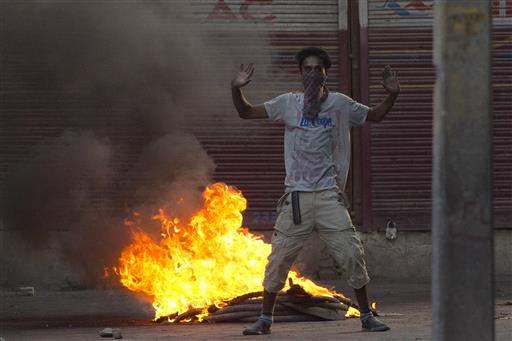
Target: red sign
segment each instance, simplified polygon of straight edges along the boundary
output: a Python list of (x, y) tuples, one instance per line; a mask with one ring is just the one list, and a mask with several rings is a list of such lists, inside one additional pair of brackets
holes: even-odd
[(262, 17), (257, 17), (251, 14), (250, 7), (255, 5), (262, 4), (271, 4), (273, 0), (245, 0), (239, 7), (238, 11), (234, 10), (223, 0), (219, 0), (215, 6), (209, 14), (206, 20), (217, 20), (238, 21), (240, 20), (252, 22), (271, 22), (277, 18), (273, 15), (269, 15)]

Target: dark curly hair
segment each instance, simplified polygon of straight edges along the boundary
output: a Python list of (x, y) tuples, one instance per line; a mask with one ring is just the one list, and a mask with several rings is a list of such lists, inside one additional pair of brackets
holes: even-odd
[(305, 47), (296, 54), (295, 59), (299, 65), (299, 69), (302, 70), (302, 63), (307, 57), (311, 56), (315, 56), (319, 58), (322, 62), (323, 65), (326, 70), (330, 68), (331, 66), (331, 61), (329, 56), (325, 50), (321, 48), (317, 47)]

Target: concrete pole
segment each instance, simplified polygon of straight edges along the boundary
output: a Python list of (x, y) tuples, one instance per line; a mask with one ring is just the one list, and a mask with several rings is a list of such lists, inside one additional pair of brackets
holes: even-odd
[(433, 340), (494, 340), (493, 242), (491, 194), (491, 149), (490, 72), (490, 0), (435, 0), (434, 56), (437, 73), (435, 100), (433, 154), (433, 202), (432, 230), (433, 253), (432, 266)]

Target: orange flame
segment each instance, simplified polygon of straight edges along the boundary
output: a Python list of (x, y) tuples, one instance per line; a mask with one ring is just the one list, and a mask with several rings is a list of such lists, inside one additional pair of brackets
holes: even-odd
[(345, 315), (345, 318), (356, 318), (360, 317), (360, 313), (359, 310), (353, 307), (349, 306), (347, 311)]
[[(154, 240), (135, 223), (131, 223), (133, 241), (122, 251), (117, 269), (122, 284), (132, 291), (141, 292), (152, 297), (156, 318), (176, 313), (180, 314), (192, 308), (204, 308), (203, 316), (207, 315), (206, 307), (213, 304), (221, 306), (225, 300), (250, 292), (261, 291), (264, 271), (271, 246), (242, 227), (242, 213), (246, 208), (247, 202), (240, 191), (223, 183), (216, 183), (207, 187), (203, 193), (204, 207), (191, 217), (188, 223), (180, 222), (177, 218), (169, 217), (162, 209), (152, 218), (161, 224), (161, 238), (158, 242)], [(319, 286), (307, 279), (301, 278), (296, 272), (289, 272), (293, 282), (302, 286), (311, 294), (333, 296), (334, 292)]]
[[(345, 318), (359, 318), (360, 316), (360, 312), (358, 309), (349, 306), (347, 311), (345, 315)], [(377, 303), (375, 302), (373, 302), (370, 306), (373, 312), (377, 310)]]

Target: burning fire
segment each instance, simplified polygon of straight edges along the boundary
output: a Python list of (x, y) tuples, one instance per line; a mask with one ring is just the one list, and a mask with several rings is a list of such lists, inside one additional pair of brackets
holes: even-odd
[[(349, 306), (347, 311), (345, 315), (345, 318), (359, 318), (360, 316), (360, 311), (357, 309), (353, 307)], [(375, 312), (377, 308), (376, 302), (373, 302), (370, 307), (371, 307), (371, 310)]]
[[(203, 193), (204, 207), (192, 216), (188, 222), (183, 222), (174, 217), (168, 216), (161, 208), (153, 218), (161, 224), (161, 239), (157, 242), (149, 236), (138, 223), (128, 222), (132, 230), (133, 242), (122, 251), (116, 271), (122, 284), (132, 291), (144, 293), (152, 298), (155, 311), (155, 318), (188, 311), (191, 308), (204, 308), (201, 318), (207, 315), (207, 307), (213, 304), (221, 307), (226, 300), (243, 294), (262, 290), (262, 281), (267, 258), (271, 250), (271, 245), (265, 243), (242, 226), (242, 212), (246, 209), (247, 203), (241, 192), (223, 183), (216, 183), (207, 187)], [(314, 295), (332, 296), (336, 293), (318, 285), (294, 272), (289, 273), (294, 283), (299, 284), (308, 292)]]

